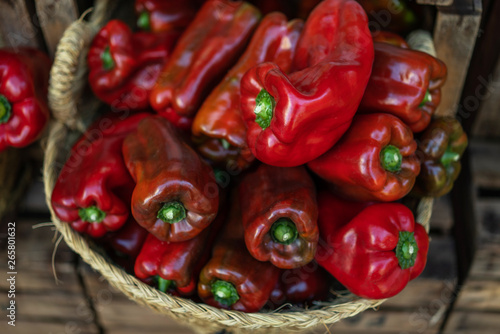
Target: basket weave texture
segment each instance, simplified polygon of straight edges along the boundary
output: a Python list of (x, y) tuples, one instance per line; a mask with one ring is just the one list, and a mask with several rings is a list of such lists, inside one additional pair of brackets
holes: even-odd
[[(96, 6), (88, 22), (81, 20), (74, 22), (66, 31), (58, 46), (51, 74), (49, 89), (49, 101), (55, 120), (52, 124), (46, 148), (43, 173), (47, 203), (51, 211), (52, 219), (57, 229), (63, 236), (65, 241), (82, 259), (103, 276), (115, 287), (136, 302), (175, 319), (200, 333), (212, 333), (226, 328), (233, 333), (259, 332), (270, 333), (288, 331), (298, 331), (331, 324), (345, 318), (354, 316), (367, 309), (378, 307), (385, 300), (367, 300), (352, 295), (330, 303), (326, 303), (318, 309), (306, 309), (268, 313), (247, 313), (223, 310), (164, 293), (143, 283), (114, 264), (96, 247), (85, 238), (73, 230), (70, 225), (59, 220), (52, 209), (50, 202), (51, 195), (59, 173), (67, 157), (72, 144), (86, 128), (85, 120), (97, 112), (98, 103), (83, 96), (87, 83), (87, 68), (85, 58), (93, 37), (106, 21), (114, 1), (95, 1)], [(420, 201), (417, 211), (416, 220), (423, 225), (428, 231), (433, 202), (432, 198), (425, 198)]]

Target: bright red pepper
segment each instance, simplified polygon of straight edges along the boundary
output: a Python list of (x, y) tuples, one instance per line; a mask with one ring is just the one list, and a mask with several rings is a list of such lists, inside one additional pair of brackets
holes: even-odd
[(374, 43), (375, 49), (375, 59), (373, 66), (372, 73), (359, 108), (359, 113), (374, 113), (381, 112), (393, 114), (398, 117), (410, 127), (413, 132), (421, 132), (427, 127), (435, 110), (439, 104), (441, 97), (441, 88), (445, 82), (447, 70), (446, 65), (441, 61), (423, 52), (399, 47), (385, 43)]
[[(384, 203), (374, 204), (358, 211), (350, 220), (349, 215), (339, 216), (337, 213), (349, 208), (349, 203), (343, 200), (337, 201), (336, 197), (328, 193), (320, 193), (318, 197), (319, 207), (319, 225), (321, 238), (315, 260), (351, 292), (361, 297), (375, 299), (381, 299), (391, 297), (400, 292), (407, 284), (411, 280), (417, 277), (423, 270), (426, 263), (429, 241), (425, 229), (419, 224), (414, 222), (413, 213), (405, 206), (398, 203)], [(354, 203), (355, 208), (348, 210), (354, 213), (360, 207), (360, 203)]]
[(310, 305), (314, 301), (322, 301), (328, 299), (332, 278), (328, 272), (314, 261), (302, 267), (287, 270), (283, 271), (271, 295), (268, 305), (273, 309), (287, 303), (300, 304), (304, 306)]
[(183, 141), (174, 127), (165, 118), (154, 116), (143, 120), (139, 125), (136, 131), (130, 134), (123, 143), (123, 156), (128, 170), (137, 183), (132, 196), (132, 213), (137, 222), (162, 241), (178, 242), (188, 240), (194, 237), (207, 227), (217, 215), (219, 200), (218, 189), (214, 174), (210, 166), (201, 159), (192, 148)]
[(286, 269), (300, 267), (313, 260), (319, 237), (317, 225), (317, 209), (315, 185), (304, 167), (283, 168), (266, 165), (261, 165), (256, 171), (248, 174), (244, 177), (239, 186), (239, 197), (242, 210), (242, 221), (245, 231), (245, 241), (250, 254), (260, 261), (269, 261), (277, 267)]
[(85, 233), (95, 238), (103, 237), (107, 231), (116, 231), (122, 227), (130, 216), (130, 198), (134, 183), (124, 163), (121, 149), (124, 138), (130, 133), (135, 130), (139, 122), (151, 114), (145, 113), (139, 113), (124, 119), (112, 114), (102, 117), (94, 123), (71, 149), (70, 156), (63, 167), (59, 175), (52, 194), (51, 203), (56, 215), (60, 220), (70, 223), (73, 228), (79, 232)]
[(365, 201), (384, 201), (388, 202), (398, 200), (410, 192), (420, 171), (420, 164), (415, 153), (417, 144), (409, 127), (396, 117), (388, 114), (369, 114), (365, 115), (356, 115), (350, 129), (334, 147), (322, 156), (308, 163), (308, 167), (322, 178), (334, 184), (334, 191), (343, 196), (354, 200)]
[(196, 15), (198, 5), (196, 0), (135, 0), (135, 11), (138, 16), (137, 25), (140, 29), (157, 33), (167, 31), (182, 30), (188, 26)]
[(253, 6), (243, 1), (215, 0), (209, 0), (202, 7), (192, 22), (185, 31), (177, 44), (171, 56), (164, 67), (150, 98), (151, 106), (161, 115), (169, 120), (178, 127), (186, 130), (190, 129), (196, 112), (205, 98), (233, 64), (244, 49), (245, 46), (260, 18), (260, 12)]
[(439, 197), (444, 195), (451, 191), (452, 187), (460, 172), (461, 168), (460, 159), (468, 144), (467, 136), (459, 122), (455, 119), (450, 117), (434, 119), (426, 130), (419, 136), (417, 153), (421, 162), (421, 171), (412, 190), (412, 194), (420, 196), (426, 196)]
[(245, 312), (257, 312), (266, 304), (279, 277), (281, 270), (267, 262), (260, 262), (252, 257), (245, 246), (241, 212), (237, 199), (232, 203), (227, 222), (223, 228), (220, 237), (213, 248), (212, 257), (200, 273), (200, 279), (198, 285), (198, 294), (205, 303), (221, 308), (232, 309)]
[(301, 165), (316, 158), (333, 146), (347, 129), (357, 109), (370, 75), (373, 58), (373, 42), (368, 28), (367, 17), (359, 4), (352, 0), (325, 0), (314, 9), (306, 22), (296, 50), (294, 65), (295, 72), (288, 76), (274, 63), (264, 63), (250, 69), (244, 76), (241, 83), (241, 102), (242, 114), (248, 127), (247, 142), (255, 157), (266, 164), (285, 167)]
[(153, 33), (141, 32), (133, 33), (126, 24), (118, 20), (110, 20), (106, 26), (101, 29), (94, 39), (88, 53), (87, 60), (89, 68), (89, 83), (95, 95), (104, 102), (117, 109), (138, 110), (149, 107), (149, 95), (154, 86), (162, 68), (170, 55), (175, 43), (180, 35), (180, 32), (171, 32)]
[(15, 50), (0, 49), (0, 152), (9, 147), (25, 147), (39, 138), (49, 119), (49, 110), (47, 104), (47, 92), (51, 62), (46, 54), (36, 49), (23, 47)]
[(194, 120), (192, 131), (199, 152), (210, 160), (223, 165), (235, 163), (241, 170), (246, 168), (255, 160), (246, 143), (246, 127), (240, 111), (240, 86), (241, 78), (251, 67), (266, 61), (274, 61), (286, 74), (290, 69), (296, 44), (304, 23), (300, 20), (295, 20), (288, 22), (283, 14), (275, 12), (264, 17), (255, 32), (245, 52), (234, 67), (228, 72), (220, 84), (215, 88), (202, 105)]

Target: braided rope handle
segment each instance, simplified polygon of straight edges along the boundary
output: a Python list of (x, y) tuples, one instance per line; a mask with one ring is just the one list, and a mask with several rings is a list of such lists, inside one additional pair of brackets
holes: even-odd
[[(111, 6), (116, 5), (117, 1), (105, 0), (95, 1), (95, 7), (90, 10), (83, 13), (80, 19), (74, 22), (67, 28), (58, 44), (53, 65), (51, 69), (48, 96), (49, 106), (55, 119), (65, 124), (72, 129), (82, 132), (86, 129), (82, 118), (84, 111), (92, 111), (97, 109), (99, 102), (94, 98), (90, 98), (83, 102), (82, 99), (87, 82), (87, 74), (88, 70), (86, 62), (86, 57), (89, 48), (95, 35), (107, 20), (111, 12)], [(84, 21), (85, 15), (92, 11), (92, 14), (89, 22)]]

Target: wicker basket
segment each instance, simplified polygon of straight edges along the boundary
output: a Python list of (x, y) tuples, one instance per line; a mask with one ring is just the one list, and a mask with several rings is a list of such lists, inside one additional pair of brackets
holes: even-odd
[[(164, 293), (143, 283), (110, 261), (100, 250), (71, 228), (70, 225), (57, 219), (50, 205), (50, 198), (59, 172), (67, 157), (70, 148), (73, 143), (85, 129), (86, 120), (96, 113), (98, 104), (83, 95), (86, 88), (86, 66), (85, 57), (93, 37), (106, 20), (112, 1), (96, 1), (96, 7), (89, 22), (79, 21), (73, 23), (66, 31), (59, 44), (51, 74), (49, 93), (49, 99), (56, 121), (52, 124), (47, 144), (44, 165), (45, 193), (55, 226), (63, 236), (66, 243), (90, 265), (101, 274), (115, 287), (137, 303), (147, 306), (158, 312), (174, 318), (201, 333), (213, 333), (219, 330), (228, 329), (233, 333), (256, 332), (272, 333), (276, 332), (311, 329), (317, 326), (324, 326), (355, 315), (367, 309), (378, 307), (385, 300), (369, 300), (350, 295), (329, 303), (324, 303), (320, 308), (266, 313), (247, 313), (223, 310)], [(428, 229), (433, 200), (427, 197), (419, 202), (416, 219)]]

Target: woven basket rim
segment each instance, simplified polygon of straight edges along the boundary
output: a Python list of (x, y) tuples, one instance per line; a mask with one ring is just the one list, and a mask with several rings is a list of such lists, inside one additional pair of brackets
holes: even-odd
[[(350, 302), (326, 304), (319, 309), (308, 309), (263, 313), (248, 313), (221, 309), (164, 293), (142, 282), (107, 260), (99, 252), (92, 248), (84, 237), (72, 229), (68, 223), (61, 222), (56, 216), (50, 201), (53, 189), (58, 176), (57, 167), (62, 165), (61, 157), (66, 153), (64, 147), (70, 133), (80, 133), (85, 129), (78, 113), (76, 101), (71, 101), (70, 106), (66, 112), (63, 107), (57, 120), (51, 123), (46, 147), (43, 171), (44, 187), (47, 204), (51, 213), (52, 221), (70, 248), (80, 255), (84, 261), (106, 278), (112, 285), (137, 303), (148, 306), (157, 312), (181, 319), (185, 323), (202, 328), (210, 327), (238, 329), (253, 329), (277, 327), (281, 329), (304, 329), (320, 325), (331, 324), (344, 318), (353, 316), (369, 308), (376, 308), (386, 300), (370, 300), (357, 297)], [(64, 89), (58, 84), (62, 80), (52, 80), (49, 89), (57, 103), (62, 91), (65, 99), (71, 99), (74, 93), (74, 86), (83, 87), (82, 82), (76, 82), (87, 78), (74, 76), (78, 69), (81, 74), (83, 64), (79, 64), (80, 54), (89, 45), (94, 34), (105, 21), (106, 9), (113, 2), (108, 0), (96, 1), (97, 9), (93, 15), (94, 21), (87, 23), (80, 20), (71, 25), (65, 33), (67, 38), (59, 44), (53, 66), (60, 70), (52, 71), (58, 74), (68, 86)], [(424, 198), (420, 201), (417, 211), (416, 220), (424, 226), (428, 232), (433, 202), (433, 198)]]

